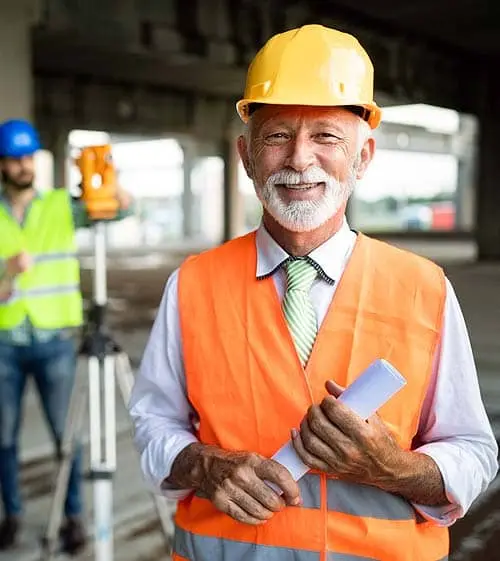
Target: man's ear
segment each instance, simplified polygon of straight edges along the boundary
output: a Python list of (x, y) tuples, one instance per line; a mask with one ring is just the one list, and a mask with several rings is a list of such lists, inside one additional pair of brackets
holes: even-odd
[(240, 135), (237, 140), (237, 144), (238, 152), (246, 172), (249, 178), (253, 179), (252, 167), (250, 161), (248, 145), (247, 139), (245, 135)]
[(362, 179), (365, 174), (367, 169), (373, 158), (375, 151), (375, 140), (372, 136), (365, 141), (360, 153), (359, 164), (357, 168), (356, 178), (359, 180)]

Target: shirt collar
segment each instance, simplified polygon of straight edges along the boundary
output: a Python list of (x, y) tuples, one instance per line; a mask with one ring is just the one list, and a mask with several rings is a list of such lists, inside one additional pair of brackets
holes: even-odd
[[(10, 204), (7, 198), (6, 197), (1, 184), (0, 185), (0, 203), (10, 206)], [(42, 198), (40, 192), (36, 191), (32, 199), (32, 201)]]
[[(345, 217), (343, 223), (338, 232), (310, 253), (307, 257), (315, 266), (323, 280), (332, 284), (339, 279), (347, 257), (355, 242), (356, 234), (350, 229)], [(256, 234), (257, 261), (256, 278), (261, 279), (271, 276), (287, 260), (292, 258), (271, 236), (261, 222)]]
[[(7, 198), (6, 198), (0, 183), (0, 207), (4, 207), (7, 213), (11, 216), (17, 221), (13, 214), (13, 210), (11, 205)], [(37, 191), (36, 191), (34, 196), (27, 206), (24, 212), (24, 215), (22, 219), (20, 224), (22, 225), (24, 224), (29, 211), (34, 201), (41, 198), (41, 194)]]

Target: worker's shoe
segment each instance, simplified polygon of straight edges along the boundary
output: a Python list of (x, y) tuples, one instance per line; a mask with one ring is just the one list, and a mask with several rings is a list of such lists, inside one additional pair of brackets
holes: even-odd
[(0, 550), (5, 550), (10, 548), (14, 546), (16, 542), (16, 538), (21, 526), (19, 517), (15, 516), (7, 516), (0, 525)]
[(76, 555), (84, 549), (87, 540), (84, 526), (82, 520), (78, 517), (68, 517), (65, 524), (61, 529), (61, 534), (60, 532), (62, 550), (69, 555)]

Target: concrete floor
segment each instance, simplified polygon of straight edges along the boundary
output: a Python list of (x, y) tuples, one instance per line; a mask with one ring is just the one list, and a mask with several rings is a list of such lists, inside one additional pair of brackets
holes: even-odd
[[(500, 289), (500, 264), (482, 265), (458, 264), (455, 257), (452, 263), (445, 267), (460, 299), (474, 346), (483, 394), (495, 432), (500, 436)], [(131, 442), (131, 430), (123, 403), (117, 399), (117, 425), (118, 467), (114, 483), (115, 543), (115, 559), (121, 561), (156, 561), (168, 559), (167, 547), (160, 531), (152, 499), (142, 483), (136, 455)], [(109, 320), (116, 338), (130, 356), (134, 365), (138, 363), (167, 277), (176, 261), (159, 258), (151, 269), (143, 264), (128, 270), (118, 270), (116, 261), (110, 265), (109, 280), (110, 311)], [(31, 561), (40, 560), (39, 538), (44, 529), (50, 507), (50, 493), (53, 474), (52, 449), (39, 409), (37, 399), (30, 387), (25, 404), (25, 413), (22, 437), (22, 451), (24, 466), (22, 475), (24, 494), (26, 498), (26, 518), (20, 545), (14, 550), (0, 555), (0, 561)], [(471, 510), (472, 511), (452, 529), (453, 552), (450, 561), (498, 560), (498, 543), (500, 539), (500, 480), (497, 480)], [(92, 532), (92, 486), (86, 483), (86, 500), (89, 529)], [(77, 559), (82, 561), (93, 559), (92, 547)], [(81, 362), (78, 375), (85, 379), (87, 365)], [(89, 276), (84, 270), (83, 283), (88, 292)], [(176, 505), (169, 503), (168, 507), (173, 511)], [(438, 258), (447, 256), (446, 249)]]

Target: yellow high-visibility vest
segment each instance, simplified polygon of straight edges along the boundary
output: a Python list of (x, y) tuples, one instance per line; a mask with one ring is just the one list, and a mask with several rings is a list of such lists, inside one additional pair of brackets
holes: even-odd
[(21, 226), (4, 207), (0, 206), (0, 259), (4, 260), (23, 251), (27, 252), (34, 261), (33, 267), (16, 277), (14, 292), (8, 300), (0, 303), (0, 330), (9, 330), (19, 325), (28, 317), (34, 327), (42, 329), (55, 329), (80, 326), (83, 318), (79, 263), (76, 254), (75, 230), (72, 215), (70, 197), (65, 189), (58, 189), (41, 195), (34, 199), (24, 224)]

